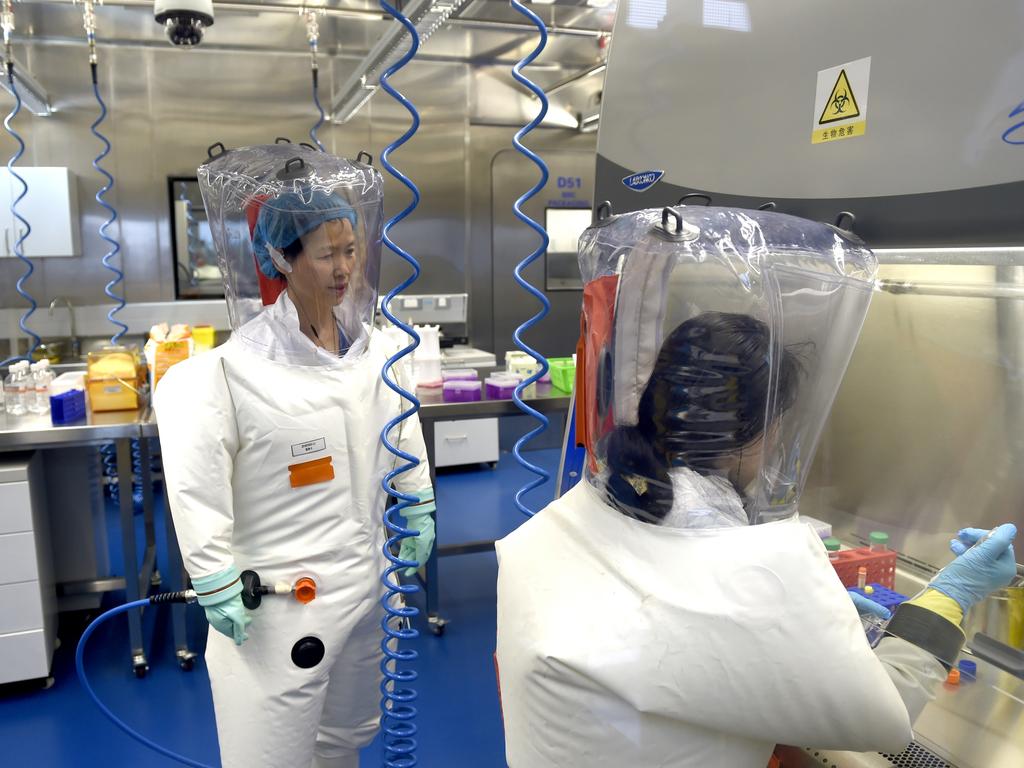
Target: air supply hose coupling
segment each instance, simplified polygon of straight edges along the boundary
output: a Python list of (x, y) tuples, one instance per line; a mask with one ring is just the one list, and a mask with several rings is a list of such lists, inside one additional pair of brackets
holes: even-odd
[(241, 595), (244, 607), (252, 611), (261, 605), (263, 595), (272, 594), (294, 594), (297, 601), (303, 604), (311, 602), (316, 596), (316, 582), (310, 577), (299, 578), (293, 586), (283, 582), (277, 582), (273, 586), (261, 584), (260, 577), (255, 571), (248, 570), (241, 572), (242, 591)]
[(160, 593), (149, 597), (149, 602), (152, 604), (177, 603), (192, 603), (197, 601), (197, 594), (193, 589), (179, 591)]

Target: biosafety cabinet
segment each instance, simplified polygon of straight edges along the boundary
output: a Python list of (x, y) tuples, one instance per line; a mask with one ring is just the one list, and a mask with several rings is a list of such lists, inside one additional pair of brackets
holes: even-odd
[[(830, 523), (835, 534), (847, 544), (867, 543), (870, 531), (886, 531), (898, 552), (896, 590), (912, 595), (952, 558), (948, 542), (960, 527), (1013, 522), (1024, 531), (1024, 184), (1024, 0), (977, 3), (964, 0), (621, 0), (616, 17), (599, 119), (595, 201), (609, 201), (614, 213), (680, 204), (761, 207), (839, 225), (859, 235), (880, 259), (879, 281), (859, 341), (825, 427), (801, 503), (801, 512)], [(979, 660), (980, 678), (965, 687), (943, 686), (915, 724), (916, 742), (903, 756), (793, 749), (784, 766), (1010, 768), (1024, 765), (1024, 681)], [(985, 633), (1020, 653), (1024, 646), (1021, 587), (1001, 591), (973, 609), (966, 619), (967, 654), (979, 652), (974, 633)]]
[(48, 677), (56, 639), (57, 622), (55, 589), (46, 514), (41, 456), (34, 454), (6, 454), (0, 458), (0, 684)]

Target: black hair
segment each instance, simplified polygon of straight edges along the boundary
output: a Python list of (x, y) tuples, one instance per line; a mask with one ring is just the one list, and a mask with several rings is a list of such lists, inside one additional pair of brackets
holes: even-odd
[(295, 260), (301, 253), (303, 249), (303, 245), (300, 238), (296, 238), (296, 239), (281, 249), (281, 251), (285, 258), (290, 262)]
[[(639, 404), (637, 426), (618, 427), (607, 437), (608, 488), (616, 504), (624, 513), (655, 524), (665, 519), (672, 507), (673, 495), (669, 467), (684, 466), (706, 476), (717, 469), (716, 462), (724, 455), (737, 453), (762, 435), (768, 406), (771, 364), (771, 336), (766, 324), (748, 315), (707, 311), (678, 325), (664, 341)], [(795, 400), (801, 367), (795, 351), (784, 348), (778, 371), (777, 398), (773, 408), (777, 415), (790, 408)]]

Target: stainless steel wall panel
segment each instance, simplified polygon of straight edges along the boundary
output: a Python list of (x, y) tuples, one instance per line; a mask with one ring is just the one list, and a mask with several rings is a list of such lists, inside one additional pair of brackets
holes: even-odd
[[(109, 198), (121, 217), (111, 231), (122, 240), (127, 299), (131, 302), (170, 301), (175, 296), (166, 177), (192, 175), (212, 142), (233, 146), (270, 141), (279, 135), (305, 141), (316, 117), (311, 97), (305, 28), (297, 13), (217, 11), (217, 22), (199, 48), (187, 52), (168, 45), (148, 6), (125, 8), (113, 3), (98, 8), (101, 88), (111, 113), (103, 127), (115, 146), (105, 165), (117, 178)], [(423, 199), (417, 211), (394, 230), (394, 238), (418, 257), (425, 267), (416, 292), (470, 292), (472, 341), (489, 349), (495, 344), (491, 220), (491, 160), (510, 145), (514, 128), (481, 128), (469, 124), (480, 119), (520, 126), (535, 113), (537, 103), (513, 83), (509, 64), (534, 45), (530, 29), (484, 30), (454, 25), (432, 37), (413, 66), (397, 75), (393, 82), (419, 106), (423, 120), (417, 137), (394, 155), (395, 164), (419, 184)], [(100, 146), (88, 130), (98, 111), (91, 90), (80, 6), (35, 2), (18, 5), (18, 57), (49, 91), (58, 112), (46, 120), (23, 114), (16, 123), (29, 145), (23, 164), (70, 166), (78, 178), (83, 257), (39, 259), (29, 288), (42, 305), (60, 294), (83, 306), (107, 302), (102, 289), (111, 276), (99, 262), (106, 248), (96, 231), (105, 214), (93, 198), (102, 180), (90, 165)], [(385, 94), (379, 92), (355, 118), (343, 125), (324, 124), (318, 135), (329, 151), (349, 156), (368, 150), (379, 167), (381, 150), (409, 126), (408, 114)], [(326, 17), (321, 19), (321, 102), (327, 105), (388, 22)], [(593, 62), (599, 53), (593, 37), (557, 36), (530, 74), (542, 82), (559, 80)], [(577, 148), (593, 153), (595, 138), (565, 129), (537, 131), (529, 142), (540, 149)], [(20, 308), (24, 304), (13, 288), (21, 263), (0, 259), (0, 308)], [(506, 291), (497, 311), (515, 315), (515, 301), (525, 304), (511, 280), (511, 265), (521, 257), (518, 244), (511, 249), (519, 256), (507, 264), (499, 259), (499, 290)], [(484, 2), (469, 6), (462, 15), (522, 21), (502, 3)], [(578, 92), (568, 89), (551, 108), (552, 119), (571, 126)], [(385, 183), (388, 215), (398, 212), (409, 200), (405, 188), (388, 177)], [(404, 264), (386, 255), (381, 287), (389, 287), (407, 274)], [(583, 9), (557, 8), (543, 14), (558, 24)], [(14, 143), (0, 131), (0, 159), (9, 155)], [(499, 66), (476, 63), (496, 56), (510, 62)], [(598, 77), (581, 89), (588, 93), (601, 87)], [(0, 94), (0, 111), (10, 103)], [(596, 16), (580, 22), (596, 26)]]

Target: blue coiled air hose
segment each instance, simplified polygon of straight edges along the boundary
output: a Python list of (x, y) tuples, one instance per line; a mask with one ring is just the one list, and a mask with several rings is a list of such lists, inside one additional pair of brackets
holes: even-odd
[(29, 304), (29, 308), (24, 312), (19, 320), (19, 329), (31, 339), (30, 348), (25, 356), (16, 355), (16, 350), (12, 350), (12, 355), (0, 363), (2, 367), (19, 360), (29, 360), (41, 342), (40, 337), (28, 327), (27, 322), (38, 306), (32, 295), (28, 293), (25, 286), (34, 271), (33, 263), (24, 254), (24, 242), (31, 232), (31, 227), (28, 221), (19, 214), (17, 207), (27, 194), (28, 188), (27, 183), (14, 169), (15, 164), (22, 158), (25, 150), (24, 142), (18, 133), (13, 129), (12, 121), (21, 111), (22, 103), (15, 81), (13, 61), (7, 61), (6, 72), (9, 86), (15, 100), (14, 106), (4, 121), (4, 126), (9, 135), (16, 141), (18, 148), (8, 161), (7, 168), (10, 174), (21, 186), (21, 191), (13, 200), (10, 206), (10, 210), (13, 216), (24, 228), (19, 228), (13, 247), (14, 255), (25, 264), (26, 269), (16, 282), (16, 290)]
[[(418, 638), (419, 632), (410, 625), (401, 626), (420, 613), (414, 606), (395, 606), (396, 600), (416, 593), (420, 588), (414, 583), (403, 585), (397, 582), (396, 571), (421, 564), (396, 557), (391, 550), (403, 540), (418, 533), (401, 526), (398, 515), (407, 507), (420, 503), (418, 498), (398, 491), (391, 485), (397, 476), (418, 466), (419, 461), (390, 442), (388, 435), (395, 427), (418, 411), (420, 403), (413, 393), (405, 390), (387, 375), (394, 365), (418, 346), (420, 340), (413, 327), (403, 322), (389, 310), (391, 301), (415, 282), (421, 272), (417, 260), (392, 241), (389, 232), (418, 206), (420, 194), (416, 185), (389, 162), (391, 154), (411, 139), (420, 125), (419, 113), (411, 102), (389, 84), (389, 78), (412, 60), (419, 48), (420, 39), (413, 23), (385, 0), (380, 0), (380, 7), (405, 27), (411, 37), (411, 47), (404, 56), (382, 74), (379, 81), (381, 88), (408, 110), (412, 121), (409, 129), (382, 152), (381, 163), (390, 174), (410, 190), (413, 199), (406, 208), (387, 221), (383, 228), (383, 243), (412, 267), (411, 275), (389, 291), (381, 305), (383, 315), (410, 336), (411, 343), (387, 361), (381, 371), (382, 380), (393, 391), (413, 405), (390, 422), (382, 429), (381, 440), (388, 451), (404, 462), (386, 475), (382, 482), (384, 490), (399, 500), (385, 511), (384, 520), (389, 536), (383, 550), (389, 564), (380, 578), (387, 591), (381, 602), (385, 612), (381, 625), (384, 635), (382, 642), (381, 724), (384, 753), (383, 763), (386, 768), (411, 768), (417, 764), (416, 692), (412, 687), (418, 676), (416, 670), (408, 668), (418, 657), (416, 650), (399, 648), (398, 643)], [(400, 662), (407, 668), (397, 669)]]
[(319, 27), (317, 19), (318, 10), (304, 10), (307, 27), (307, 38), (309, 43), (311, 57), (312, 91), (313, 100), (319, 114), (319, 118), (315, 125), (310, 129), (309, 136), (314, 145), (321, 151), (326, 151), (318, 136), (318, 132), (326, 120), (326, 115), (319, 98), (319, 71), (317, 59), (318, 55)]
[(314, 63), (312, 71), (312, 91), (314, 103), (319, 113), (319, 119), (309, 132), (310, 138), (320, 151), (326, 151), (323, 145), (318, 138), (318, 131), (322, 127), (326, 120), (326, 114), (319, 99), (318, 88), (318, 69), (314, 58)]
[(516, 282), (541, 303), (541, 310), (517, 328), (513, 335), (517, 347), (538, 362), (541, 368), (515, 388), (513, 399), (520, 410), (538, 421), (539, 425), (519, 439), (514, 446), (514, 455), (519, 464), (537, 477), (518, 490), (515, 496), (515, 504), (524, 515), (531, 517), (536, 513), (524, 503), (524, 495), (550, 479), (549, 472), (523, 458), (522, 450), (526, 443), (543, 433), (549, 425), (549, 419), (522, 400), (522, 392), (547, 374), (549, 367), (546, 359), (524, 341), (523, 334), (544, 319), (549, 313), (550, 303), (546, 296), (524, 278), (523, 271), (547, 250), (549, 238), (545, 229), (522, 211), (522, 206), (546, 186), (549, 176), (548, 167), (541, 157), (522, 144), (522, 139), (542, 122), (548, 110), (548, 100), (543, 90), (522, 74), (522, 70), (533, 62), (547, 46), (547, 28), (539, 16), (517, 0), (511, 0), (512, 7), (531, 21), (538, 29), (540, 39), (535, 49), (513, 67), (513, 77), (522, 85), (536, 95), (540, 102), (540, 109), (534, 119), (516, 133), (513, 142), (517, 150), (535, 163), (541, 172), (540, 178), (535, 186), (516, 201), (514, 208), (516, 217), (541, 236), (541, 245), (515, 267), (514, 273)]
[(76, 671), (81, 685), (95, 704), (107, 718), (125, 733), (145, 746), (171, 759), (195, 768), (212, 768), (208, 764), (199, 762), (178, 754), (150, 740), (130, 727), (114, 714), (100, 699), (94, 691), (85, 673), (84, 654), (88, 640), (98, 626), (114, 616), (148, 605), (178, 602), (189, 602), (195, 599), (195, 592), (189, 591), (164, 593), (124, 604), (106, 611), (91, 622), (82, 634), (77, 645), (75, 657)]
[(108, 313), (108, 320), (118, 329), (111, 338), (111, 344), (117, 344), (128, 330), (128, 326), (116, 318), (116, 314), (123, 309), (126, 303), (123, 297), (114, 292), (114, 288), (125, 279), (123, 271), (113, 264), (113, 259), (119, 254), (121, 247), (118, 241), (107, 233), (108, 228), (118, 220), (117, 210), (103, 198), (114, 186), (114, 177), (99, 164), (111, 152), (111, 143), (98, 129), (107, 116), (107, 109), (99, 90), (96, 64), (91, 62), (91, 72), (94, 95), (101, 109), (100, 115), (91, 126), (91, 133), (103, 143), (103, 148), (92, 163), (94, 169), (106, 178), (106, 184), (95, 194), (95, 199), (110, 215), (99, 227), (99, 236), (110, 245), (110, 249), (102, 258), (103, 265), (114, 274), (114, 278), (105, 287), (105, 294), (117, 303)]

